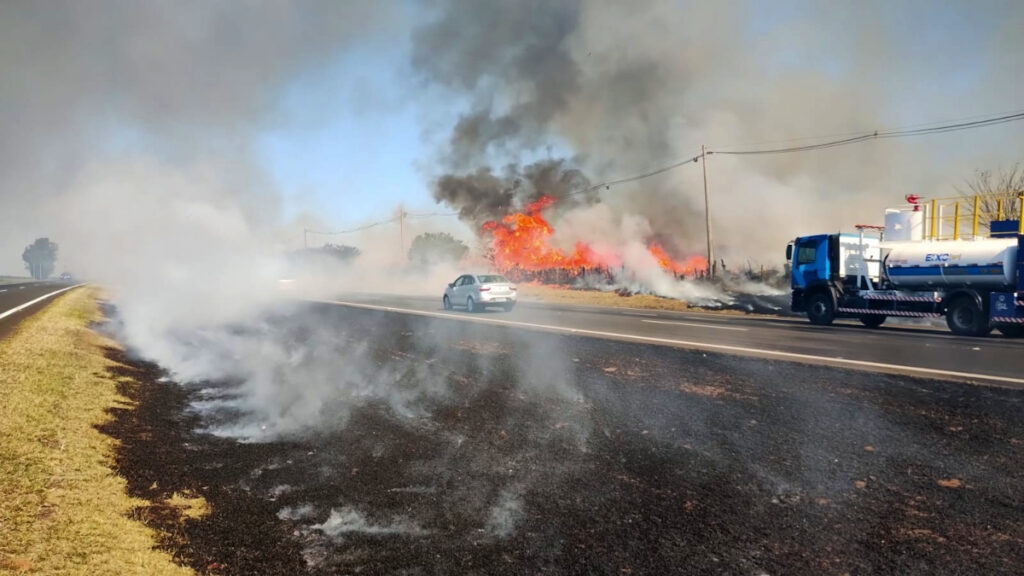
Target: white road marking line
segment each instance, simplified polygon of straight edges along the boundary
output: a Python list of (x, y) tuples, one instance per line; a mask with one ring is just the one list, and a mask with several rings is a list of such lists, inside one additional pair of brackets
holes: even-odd
[(84, 284), (79, 284), (65, 288), (52, 292), (28, 302), (15, 307), (0, 314), (0, 320), (46, 299), (71, 289), (84, 285)]
[(641, 321), (647, 323), (688, 326), (723, 330), (744, 331), (748, 331), (748, 328), (733, 327), (716, 325), (674, 321), (646, 320)]
[(443, 313), (333, 300), (312, 299), (307, 301), (329, 304), (416, 315), (451, 319), (473, 322), (524, 327), (554, 332), (666, 344), (701, 350), (732, 352), (788, 360), (816, 362), (856, 368), (870, 368), (893, 371), (899, 373), (972, 380), (988, 381), (1019, 385), (1024, 385), (1024, 379), (901, 365), (875, 362), (754, 348), (643, 336), (630, 334), (599, 331), (504, 320), (475, 317), (459, 314)]
[(720, 314), (691, 314), (685, 315), (679, 314), (683, 317), (696, 321), (707, 321), (726, 322), (740, 318), (752, 318), (757, 319), (757, 317), (742, 317)]
[(649, 311), (654, 310), (661, 314), (677, 315), (688, 318), (698, 318), (702, 320), (727, 321), (734, 319), (749, 319), (773, 322), (786, 322), (790, 323), (801, 320), (795, 317), (781, 317), (773, 316), (763, 313), (748, 313), (724, 315), (720, 312), (696, 312), (688, 310), (659, 309), (626, 307), (611, 307), (603, 308), (599, 306), (572, 304), (524, 300), (520, 302), (531, 304), (538, 304), (542, 306), (551, 305), (558, 305), (578, 309), (592, 310), (596, 309), (607, 310)]

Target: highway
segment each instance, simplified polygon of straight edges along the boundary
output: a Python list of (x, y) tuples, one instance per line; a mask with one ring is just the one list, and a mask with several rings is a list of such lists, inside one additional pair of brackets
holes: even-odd
[(631, 309), (617, 309), (522, 302), (510, 313), (494, 309), (472, 315), (461, 310), (444, 311), (438, 298), (382, 295), (350, 294), (331, 300), (318, 300), (320, 304), (355, 307), (532, 330), (554, 332), (788, 361), (1018, 388), (1024, 388), (1024, 339), (1006, 339), (996, 333), (987, 338), (958, 337), (945, 330), (902, 326), (886, 326), (871, 330), (855, 323), (840, 322), (828, 327), (813, 326), (805, 318), (782, 318), (707, 312), (683, 312)]
[(0, 338), (7, 337), (19, 322), (33, 313), (50, 300), (47, 298), (23, 308), (21, 307), (56, 291), (71, 287), (70, 283), (50, 281), (0, 285)]

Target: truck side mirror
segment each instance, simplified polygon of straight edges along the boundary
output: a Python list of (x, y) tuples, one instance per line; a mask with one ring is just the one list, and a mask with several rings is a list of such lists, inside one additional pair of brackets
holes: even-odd
[(787, 262), (792, 260), (793, 252), (793, 244), (788, 244), (786, 250), (786, 258)]

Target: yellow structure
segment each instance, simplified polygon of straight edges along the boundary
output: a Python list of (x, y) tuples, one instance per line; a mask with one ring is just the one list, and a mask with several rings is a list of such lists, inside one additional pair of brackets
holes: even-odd
[[(970, 238), (972, 239), (989, 237), (989, 225), (993, 220), (1006, 220), (1006, 193), (997, 195), (978, 195), (970, 197), (935, 198), (923, 205), (927, 222), (925, 227), (927, 240), (933, 240)], [(1019, 223), (1018, 234), (1024, 234), (1024, 219), (1019, 215), (1024, 214), (1024, 191), (1021, 191), (1014, 202)], [(968, 216), (972, 227), (969, 236), (963, 233), (962, 229)]]

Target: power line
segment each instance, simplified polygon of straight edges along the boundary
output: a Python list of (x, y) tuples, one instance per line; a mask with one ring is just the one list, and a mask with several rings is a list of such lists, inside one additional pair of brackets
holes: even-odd
[[(582, 194), (617, 185), (641, 180), (665, 173), (690, 163), (695, 163), (709, 155), (765, 155), (804, 152), (848, 145), (878, 139), (888, 139), (944, 133), (977, 128), (1024, 120), (1024, 110), (992, 117), (973, 117), (981, 119), (955, 122), (947, 121), (940, 125), (918, 124), (919, 128), (913, 126), (901, 129), (890, 129), (852, 135), (839, 139), (807, 145), (769, 149), (725, 150), (704, 150), (699, 154), (635, 175), (609, 180), (570, 192), (568, 196)], [(360, 232), (379, 226), (395, 222), (403, 218), (418, 219), (458, 216), (458, 212), (406, 213), (402, 216), (375, 222), (359, 227), (336, 231), (323, 231), (304, 229), (304, 235), (312, 234), (332, 236)], [(817, 137), (806, 137), (789, 140), (794, 141), (814, 139)]]
[(707, 154), (734, 155), (757, 155), (801, 152), (828, 148), (852, 144), (869, 140), (898, 138), (950, 132), (995, 125), (1016, 121), (1024, 119), (1024, 111), (1010, 114), (973, 121), (948, 124), (924, 128), (876, 131), (838, 140), (793, 147), (756, 150), (739, 150), (735, 151), (721, 150), (708, 151)]
[(316, 230), (305, 228), (303, 230), (303, 245), (308, 248), (308, 237), (310, 234), (323, 236), (337, 236), (360, 232), (405, 219), (414, 219), (419, 220), (439, 217), (458, 216), (459, 212), (443, 213), (439, 212), (423, 213), (414, 213), (404, 212), (399, 216), (367, 224), (362, 226), (343, 230), (327, 231)]
[[(341, 235), (358, 232), (373, 228), (382, 225), (396, 222), (400, 219), (397, 216), (392, 218), (375, 222), (354, 228), (332, 231), (325, 231), (310, 229), (304, 229), (305, 233), (310, 234), (331, 236), (336, 235)], [(405, 212), (406, 219), (426, 219), (436, 217), (458, 216), (459, 212), (443, 213), (439, 212), (423, 213), (417, 213)]]
[(341, 235), (358, 232), (373, 228), (385, 224), (396, 222), (398, 217), (393, 218), (372, 223), (362, 226), (350, 229), (335, 231), (321, 231), (309, 229), (304, 229), (304, 233), (308, 234), (325, 235), (329, 236), (336, 235)]
[(648, 178), (660, 174), (667, 172), (692, 162), (695, 163), (701, 159), (701, 154), (696, 156), (678, 161), (668, 165), (646, 172), (632, 176), (606, 181), (567, 193), (566, 196), (571, 196), (579, 194), (587, 193), (614, 185), (626, 183)]
[[(890, 129), (865, 133), (855, 133), (843, 138), (806, 145), (769, 149), (725, 150), (707, 150), (701, 154), (679, 160), (655, 169), (636, 175), (604, 181), (569, 193), (568, 195), (582, 194), (619, 184), (637, 181), (665, 173), (690, 163), (696, 163), (705, 155), (762, 155), (804, 152), (848, 145), (878, 139), (887, 139), (943, 133), (995, 125), (1017, 121), (1024, 119), (1024, 110), (992, 117), (983, 117), (977, 120), (954, 122), (946, 121), (942, 125), (920, 128)], [(793, 140), (808, 140), (820, 137), (805, 137)], [(935, 123), (915, 125), (928, 126)]]
[[(776, 145), (825, 139), (843, 139), (864, 134), (861, 130), (841, 133), (770, 140), (764, 140), (733, 145), (733, 147), (742, 148)], [(1002, 111), (1002, 112), (968, 116), (944, 120), (912, 124), (892, 128), (892, 130), (907, 130), (928, 127), (937, 125), (964, 122), (990, 118), (988, 117), (1018, 114), (1021, 111)]]
[(942, 125), (926, 127), (910, 127), (903, 129), (892, 129), (852, 135), (839, 139), (805, 145), (782, 148), (724, 151), (708, 150), (702, 145), (700, 154), (633, 176), (607, 181), (568, 193), (572, 195), (594, 191), (602, 187), (609, 188), (613, 185), (640, 180), (664, 173), (690, 163), (701, 160), (704, 168), (704, 192), (709, 275), (713, 278), (715, 268), (706, 167), (706, 156), (713, 154), (738, 155), (760, 155), (805, 152), (853, 144), (870, 140), (916, 136), (957, 131), (1011, 122), (1024, 119), (1024, 111), (969, 121), (948, 121)]
[(718, 151), (707, 151), (706, 154), (710, 155), (714, 154), (729, 155), (746, 155), (775, 154), (801, 152), (846, 145), (873, 139), (878, 137), (878, 132), (866, 134), (844, 139), (821, 143), (793, 147), (765, 150)]
[(407, 211), (406, 216), (409, 219), (424, 219), (436, 217), (445, 217), (458, 216), (460, 212), (438, 213), (440, 212), (426, 213), (408, 213)]

